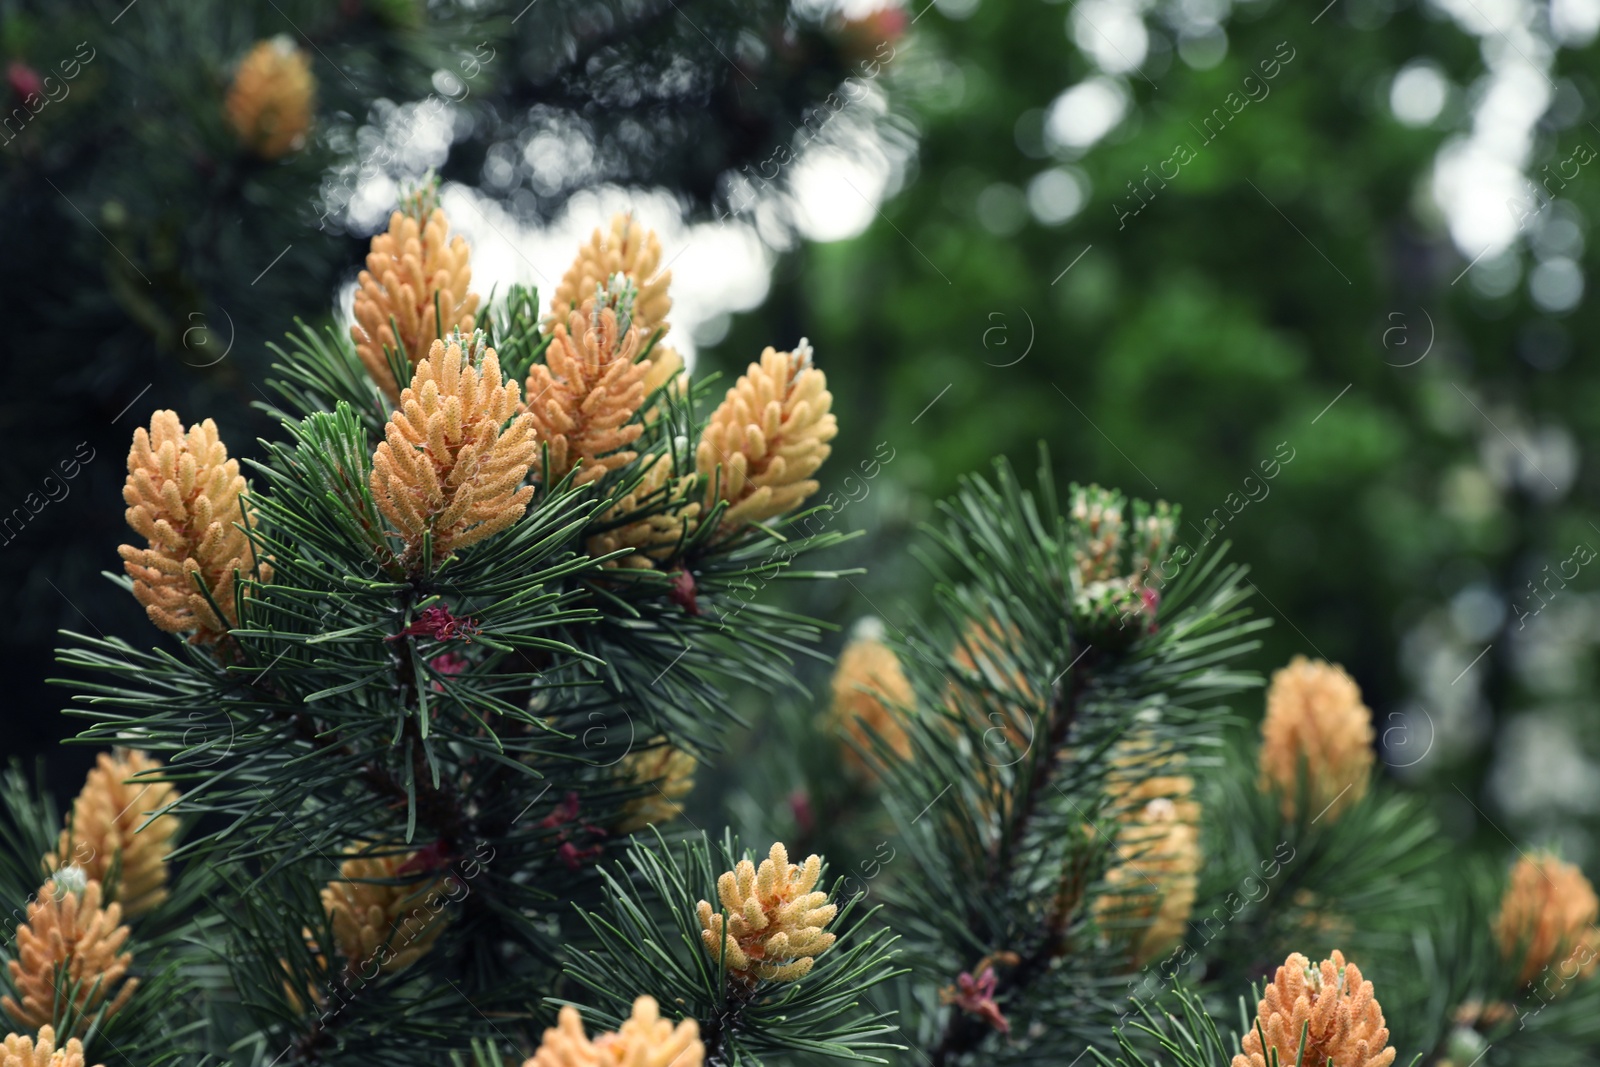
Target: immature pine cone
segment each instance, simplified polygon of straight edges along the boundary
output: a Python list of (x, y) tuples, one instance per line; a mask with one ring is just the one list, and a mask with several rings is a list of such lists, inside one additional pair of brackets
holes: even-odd
[[(582, 309), (593, 297), (597, 288), (609, 286), (616, 275), (628, 281), (637, 292), (632, 321), (641, 331), (641, 350), (658, 330), (664, 334), (670, 327), (666, 320), (672, 304), (668, 291), (671, 279), (671, 270), (658, 271), (662, 251), (657, 235), (623, 212), (612, 217), (608, 234), (596, 228), (589, 243), (583, 246), (552, 297), (550, 314), (545, 323), (546, 332), (567, 321), (572, 311)], [(673, 349), (659, 342), (649, 349), (644, 387), (646, 397), (683, 374), (683, 358)]]
[[(148, 548), (118, 547), (135, 595), (156, 627), (171, 633), (191, 633), (191, 643), (214, 644), (238, 623), (235, 604), (235, 571), (248, 577), (256, 566), (250, 542), (239, 526), (244, 520), (246, 484), (209, 418), (185, 431), (175, 412), (165, 410), (154, 413), (149, 431), (135, 429), (124, 492), (127, 524), (148, 540)], [(220, 618), (196, 587), (197, 577), (223, 614)], [(271, 567), (263, 562), (259, 568), (259, 581), (270, 581)]]
[(1132, 945), (1132, 963), (1137, 967), (1168, 952), (1184, 935), (1196, 895), (1197, 878), (1203, 859), (1199, 838), (1200, 807), (1194, 796), (1194, 779), (1182, 774), (1160, 774), (1145, 776), (1162, 754), (1153, 747), (1137, 740), (1125, 744), (1113, 760), (1105, 788), (1110, 801), (1108, 812), (1116, 824), (1115, 863), (1104, 876), (1109, 889), (1095, 900), (1096, 917), (1109, 924), (1147, 921)]
[(417, 854), (349, 858), (340, 867), (341, 879), (329, 882), (321, 891), (322, 906), (330, 918), (338, 951), (352, 968), (364, 968), (376, 957), (382, 973), (395, 973), (411, 965), (428, 952), (449, 921), (444, 909), (441, 878), (419, 881)]
[(1158, 501), (1152, 506), (1135, 500), (1133, 520), (1130, 527), (1130, 565), (1131, 580), (1135, 587), (1144, 588), (1152, 578), (1159, 586), (1164, 580), (1157, 568), (1167, 561), (1169, 548), (1176, 537), (1179, 509), (1164, 501)]
[(542, 482), (551, 486), (579, 466), (578, 483), (592, 482), (632, 461), (638, 454), (627, 448), (643, 433), (643, 426), (632, 420), (647, 396), (645, 382), (651, 364), (636, 360), (646, 333), (635, 323), (619, 318), (618, 310), (610, 300), (599, 303), (591, 300), (554, 327), (545, 362), (532, 365), (526, 383), (526, 409), (536, 425), (540, 442), (549, 446), (549, 469), (540, 471)]
[(421, 555), (424, 531), (431, 531), (435, 561), (507, 529), (523, 515), (534, 489), (523, 484), (536, 453), (533, 420), (517, 413), (520, 406), (516, 383), (503, 381), (496, 352), (487, 349), (478, 367), (466, 360), (459, 344), (435, 341), (401, 398), (401, 409), (392, 414), (374, 457), (370, 485), (377, 507), (405, 539), (405, 561), (415, 563)]
[(718, 897), (728, 914), (726, 930), (723, 916), (704, 900), (697, 903), (704, 945), (713, 960), (724, 959), (729, 974), (752, 986), (757, 980), (791, 981), (810, 973), (815, 957), (834, 943), (835, 935), (822, 930), (836, 915), (836, 906), (827, 903), (827, 893), (814, 891), (821, 872), (821, 857), (812, 854), (802, 867), (790, 863), (784, 844), (775, 842), (758, 869), (747, 858), (717, 880)]
[(1071, 491), (1069, 513), (1077, 533), (1073, 554), (1081, 586), (1119, 578), (1125, 523), (1123, 496), (1119, 492), (1091, 485), (1086, 488), (1074, 485)]
[(634, 306), (634, 322), (643, 329), (645, 341), (658, 327), (664, 327), (672, 304), (668, 291), (671, 271), (659, 271), (661, 248), (658, 236), (625, 213), (618, 213), (611, 219), (608, 234), (596, 228), (588, 244), (581, 246), (577, 257), (556, 288), (551, 300), (550, 326), (566, 323), (572, 311), (581, 309), (594, 295), (597, 287), (606, 286), (614, 274), (624, 275), (637, 288), (638, 296)]
[(1503, 961), (1517, 968), (1519, 986), (1525, 986), (1550, 971), (1557, 981), (1556, 993), (1573, 977), (1586, 977), (1594, 971), (1600, 946), (1600, 932), (1595, 925), (1600, 913), (1600, 902), (1591, 884), (1578, 868), (1546, 852), (1520, 858), (1514, 867), (1493, 926)]
[(1164, 502), (1133, 501), (1131, 522), (1123, 494), (1092, 484), (1087, 487), (1072, 485), (1069, 510), (1075, 579), (1070, 611), (1072, 629), (1089, 643), (1106, 650), (1122, 649), (1156, 629), (1162, 577), (1153, 573), (1175, 535), (1178, 510)]
[(23, 1035), (9, 1034), (0, 1045), (0, 1067), (84, 1067), (85, 1062), (82, 1044), (77, 1038), (72, 1038), (62, 1047), (58, 1049), (55, 1043), (55, 1032), (53, 1027), (46, 1025), (40, 1028), (37, 1040)]
[(596, 557), (624, 548), (633, 550), (633, 554), (609, 561), (605, 566), (649, 569), (670, 559), (695, 527), (701, 507), (699, 502), (684, 499), (694, 480), (692, 476), (674, 478), (672, 456), (662, 454), (646, 471), (638, 486), (606, 509), (597, 522), (602, 525), (620, 522), (636, 512), (648, 509), (652, 512), (633, 521), (609, 527), (591, 536), (587, 543), (589, 554)]
[[(1370, 981), (1364, 981), (1357, 966), (1346, 963), (1340, 951), (1336, 950), (1314, 970), (1305, 956), (1293, 952), (1277, 971), (1274, 983), (1268, 986), (1258, 1008), (1259, 1031), (1255, 1025), (1242, 1037), (1243, 1054), (1233, 1056), (1232, 1067), (1272, 1067), (1266, 1052), (1276, 1049), (1278, 1067), (1297, 1064), (1340, 1067), (1390, 1067), (1397, 1053), (1388, 1045), (1389, 1033)], [(1303, 1026), (1306, 1030), (1306, 1043), (1302, 1060), (1300, 1041)], [(1268, 1049), (1264, 1050), (1261, 1035), (1265, 1035)]]
[(449, 237), (446, 215), (436, 207), (423, 225), (413, 216), (398, 210), (392, 213), (388, 231), (373, 236), (366, 269), (360, 273), (353, 308), (356, 323), (350, 330), (359, 356), (372, 379), (392, 403), (398, 399), (400, 391), (384, 348), (399, 350), (410, 364), (416, 365), (436, 340), (457, 329), (468, 335), (473, 330), (479, 297), (468, 291), (471, 283), (470, 253), (463, 236)]
[(286, 35), (258, 42), (240, 63), (225, 100), (226, 115), (241, 143), (263, 159), (274, 160), (300, 148), (311, 124), (315, 90), (309, 57), (293, 45)]
[[(831, 683), (832, 696), (831, 717), (835, 729), (847, 735), (868, 752), (875, 751), (867, 728), (886, 742), (899, 759), (909, 759), (912, 754), (911, 741), (896, 715), (889, 710), (889, 704), (902, 709), (911, 707), (914, 701), (913, 690), (893, 650), (877, 638), (863, 637), (849, 642), (841, 653)], [(863, 759), (853, 745), (843, 745), (845, 760), (861, 775), (872, 779), (876, 774), (869, 762)]]
[(618, 832), (629, 833), (676, 818), (682, 811), (681, 799), (693, 790), (696, 761), (690, 753), (666, 743), (664, 738), (658, 737), (649, 741), (649, 747), (630, 752), (622, 761), (622, 768), (631, 784), (647, 787), (646, 793), (627, 802)]
[(1287, 667), (1275, 672), (1267, 697), (1267, 712), (1262, 724), (1262, 745), (1260, 754), (1261, 788), (1276, 790), (1285, 820), (1295, 819), (1302, 761), (1308, 775), (1306, 790), (1313, 818), (1325, 818), (1330, 824), (1365, 795), (1374, 759), (1371, 715), (1354, 680), (1339, 666), (1295, 656)]
[(71, 1005), (74, 1016), (93, 1014), (122, 983), (105, 1014), (112, 1015), (128, 1001), (140, 982), (134, 977), (121, 982), (131, 963), (131, 953), (119, 952), (130, 934), (128, 926), (120, 925), (121, 909), (115, 902), (103, 907), (100, 882), (90, 880), (78, 893), (67, 888), (67, 877), (47, 881), (27, 907), (27, 920), (16, 929), (16, 957), (7, 964), (14, 990), (22, 997), (20, 1003), (10, 995), (0, 998), (0, 1006), (24, 1027), (35, 1029), (51, 1023), (57, 1014), (57, 971), (65, 965), (62, 994), (75, 987), (78, 991)]
[(660, 1017), (657, 1003), (652, 997), (642, 996), (635, 1001), (631, 1017), (616, 1031), (600, 1035), (592, 1042), (585, 1036), (579, 1011), (571, 1005), (562, 1006), (558, 1016), (558, 1027), (545, 1030), (540, 1048), (522, 1067), (703, 1067), (704, 1047), (700, 1040), (698, 1022), (687, 1018), (676, 1025)]
[(150, 820), (150, 814), (175, 802), (180, 794), (170, 782), (134, 776), (161, 768), (160, 762), (137, 750), (100, 754), (74, 804), (70, 823), (62, 830), (56, 850), (43, 859), (47, 874), (72, 865), (104, 886), (114, 865), (119, 871), (114, 891), (107, 894), (131, 918), (159, 906), (167, 897), (168, 863), (174, 837), (179, 829), (179, 819), (167, 813)]
[(816, 492), (819, 483), (811, 478), (832, 450), (827, 443), (838, 433), (824, 373), (812, 366), (812, 349), (803, 338), (794, 352), (779, 352), (769, 347), (728, 392), (703, 431), (696, 455), (699, 472), (708, 477), (708, 508), (721, 498), (730, 504), (721, 519), (723, 529), (730, 530), (782, 514)]

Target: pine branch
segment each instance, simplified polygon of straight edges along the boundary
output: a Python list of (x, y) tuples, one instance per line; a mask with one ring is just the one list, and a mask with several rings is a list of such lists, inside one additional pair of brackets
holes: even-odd
[(810, 972), (794, 980), (743, 984), (728, 973), (726, 958), (713, 959), (703, 944), (695, 904), (701, 899), (716, 899), (716, 871), (733, 867), (741, 852), (731, 835), (716, 849), (701, 834), (670, 848), (658, 833), (652, 846), (637, 838), (630, 842), (626, 864), (606, 872), (603, 908), (578, 912), (594, 936), (596, 947), (575, 957), (567, 973), (603, 999), (601, 1004), (584, 1010), (603, 1020), (619, 1019), (636, 994), (647, 993), (698, 1021), (709, 1065), (760, 1064), (767, 1055), (801, 1051), (851, 1061), (885, 1062), (874, 1053), (902, 1047), (881, 1039), (893, 1029), (884, 1013), (861, 1009), (861, 996), (894, 976), (895, 936), (870, 924), (872, 913), (856, 914), (858, 898), (843, 902), (830, 928), (838, 932), (838, 942), (818, 955)]
[[(1020, 797), (1012, 831), (999, 839), (994, 863), (982, 897), (991, 898), (1011, 879), (1015, 845), (1024, 838), (1045, 789), (1050, 786), (1057, 762), (1054, 757), (1043, 760), (1038, 773), (1030, 775)], [(1035, 947), (997, 978), (994, 997), (998, 1001), (1014, 991), (1026, 990), (1060, 954), (1065, 910), (1058, 906), (1049, 910), (1047, 923)], [(1058, 682), (1046, 721), (1050, 725), (1044, 751), (1056, 754), (1067, 744), (1094, 666), (1093, 658), (1070, 671), (1064, 687)], [(930, 1055), (933, 1067), (943, 1067), (954, 1058), (973, 1050), (992, 1029), (989, 1023), (979, 1017), (965, 1012), (951, 1012), (943, 1033)], [(1078, 659), (1088, 658), (1094, 650), (1086, 648)], [(973, 913), (972, 920), (975, 927), (982, 917)]]

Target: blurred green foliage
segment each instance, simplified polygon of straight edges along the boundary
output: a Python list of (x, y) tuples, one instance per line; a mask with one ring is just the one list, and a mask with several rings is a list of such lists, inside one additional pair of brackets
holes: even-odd
[[(1493, 824), (1587, 855), (1599, 779), (1591, 773), (1569, 807), (1505, 810), (1485, 789), (1493, 752), (1519, 717), (1553, 724), (1583, 761), (1595, 758), (1593, 578), (1583, 573), (1553, 600), (1545, 628), (1519, 625), (1535, 581), (1595, 533), (1597, 472), (1579, 459), (1575, 479), (1561, 468), (1596, 440), (1599, 380), (1583, 355), (1595, 320), (1592, 300), (1558, 315), (1539, 310), (1524, 284), (1495, 297), (1476, 287), (1427, 190), (1436, 151), (1471, 125), (1485, 77), (1483, 54), (1506, 47), (1491, 33), (1480, 42), (1427, 3), (1344, 2), (1328, 7), (1266, 2), (1233, 5), (1221, 62), (1201, 70), (1173, 54), (1182, 4), (1149, 10), (1150, 55), (1119, 80), (1133, 100), (1123, 121), (1086, 152), (1049, 144), (1042, 131), (1054, 98), (1098, 70), (1070, 41), (1075, 4), (982, 3), (957, 20), (936, 3), (921, 17), (888, 78), (888, 96), (918, 135), (903, 185), (859, 237), (790, 252), (764, 308), (739, 319), (714, 355), (732, 373), (765, 343), (790, 344), (793, 324), (810, 337), (829, 376), (840, 418), (832, 488), (884, 440), (901, 456), (845, 521), (867, 535), (850, 556), (870, 573), (838, 591), (838, 617), (880, 613), (897, 629), (928, 606), (904, 546), (932, 499), (997, 453), (1026, 458), (1043, 439), (1063, 479), (1101, 482), (1183, 505), (1185, 535), (1199, 541), (1208, 515), (1252, 573), (1257, 609), (1277, 622), (1253, 666), (1267, 674), (1298, 652), (1344, 663), (1364, 688), (1390, 773), (1431, 781), (1448, 829), (1505, 848)], [(1556, 55), (1557, 100), (1576, 94), (1582, 106), (1553, 107), (1534, 128), (1531, 172), (1596, 144), (1593, 44)], [(1455, 88), (1438, 118), (1418, 129), (1400, 123), (1389, 106), (1395, 73), (1417, 58), (1432, 59)], [(1030, 182), (1059, 165), (1088, 180), (1087, 203), (1065, 223), (1047, 224), (1026, 209)], [(1600, 203), (1600, 182), (1584, 172), (1540, 216), (1586, 221)], [(1205, 121), (1256, 74), (1251, 97), (1223, 128)], [(1510, 260), (1529, 270), (1535, 225), (1522, 234)], [(1293, 455), (1268, 482), (1261, 463)]]

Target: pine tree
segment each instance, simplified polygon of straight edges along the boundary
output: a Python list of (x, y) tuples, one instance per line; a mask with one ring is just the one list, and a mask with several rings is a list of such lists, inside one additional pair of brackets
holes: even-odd
[[(71, 635), (60, 655), (87, 741), (109, 747), (64, 820), (17, 768), (6, 778), (0, 889), (17, 905), (4, 933), (6, 1065), (103, 1063), (668, 1065), (869, 1062), (1223, 1067), (1469, 1065), (1490, 1050), (1578, 1063), (1594, 1039), (1597, 896), (1579, 871), (1548, 853), (1527, 854), (1507, 876), (1487, 857), (1445, 863), (1436, 826), (1418, 803), (1373, 774), (1374, 725), (1356, 684), (1335, 665), (1298, 659), (1272, 676), (1259, 745), (1241, 728), (1256, 632), (1244, 567), (1177, 542), (1177, 509), (1075, 484), (1061, 497), (1047, 459), (1029, 490), (1004, 460), (945, 504), (922, 549), (942, 610), (908, 631), (858, 633), (839, 663), (828, 709), (804, 701), (798, 664), (818, 651), (825, 624), (784, 608), (767, 586), (846, 579), (812, 561), (843, 541), (817, 478), (837, 429), (822, 360), (806, 341), (766, 351), (720, 396), (661, 346), (671, 286), (636, 219), (596, 232), (547, 309), (531, 289), (479, 301), (442, 215), (425, 195), (409, 198), (374, 246), (353, 331), (298, 329), (277, 352), (273, 439), (258, 463), (229, 458), (228, 429), (196, 413), (158, 411), (132, 436), (121, 584), (161, 634)], [(746, 781), (759, 840), (679, 822), (697, 768), (715, 762), (739, 716), (731, 684), (752, 682), (769, 705)]]
[[(66, 4), (21, 0), (0, 11), (8, 79), (0, 87), (0, 175), (8, 242), (31, 251), (0, 263), (0, 279), (15, 306), (34, 308), (4, 338), (16, 379), (0, 405), (19, 469), (112, 478), (133, 421), (158, 396), (162, 406), (202, 410), (228, 432), (234, 456), (247, 456), (272, 426), (252, 405), (266, 398), (272, 342), (290, 317), (328, 318), (338, 290), (366, 261), (370, 231), (386, 223), (356, 211), (374, 185), (418, 179), (430, 164), (526, 224), (547, 222), (577, 193), (605, 183), (665, 190), (699, 220), (725, 209), (731, 181), (770, 157), (858, 64), (857, 47), (811, 5), (778, 0), (557, 0), (444, 3), (419, 0), (150, 0)], [(0, 555), (0, 606), (31, 649), (48, 652), (68, 598), (98, 619), (121, 606), (94, 576), (100, 566), (81, 540), (51, 536), (51, 529), (100, 528), (86, 480), (47, 494), (13, 479), (0, 541), (16, 549)], [(553, 136), (588, 164), (535, 173), (523, 150)], [(72, 353), (69, 373), (40, 352)], [(433, 140), (445, 126), (448, 154)]]

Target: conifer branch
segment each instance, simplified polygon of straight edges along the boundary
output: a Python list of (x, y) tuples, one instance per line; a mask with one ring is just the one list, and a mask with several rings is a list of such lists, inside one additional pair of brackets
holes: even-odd
[[(983, 896), (988, 897), (1011, 879), (1015, 846), (1026, 834), (1044, 791), (1051, 786), (1059, 754), (1070, 740), (1081, 702), (1086, 697), (1096, 657), (1092, 648), (1086, 648), (1076, 661), (1064, 683), (1058, 680), (1045, 721), (1050, 725), (1044, 749), (1045, 755), (1029, 778), (1019, 798), (1012, 831), (998, 838), (995, 860)], [(1037, 941), (1016, 964), (998, 975), (993, 996), (996, 1002), (1014, 991), (1025, 990), (1063, 951), (1061, 940), (1067, 909), (1058, 901), (1048, 910), (1046, 923)], [(942, 1067), (976, 1047), (991, 1030), (989, 1024), (977, 1015), (952, 1011), (938, 1043), (929, 1051), (933, 1067)]]

